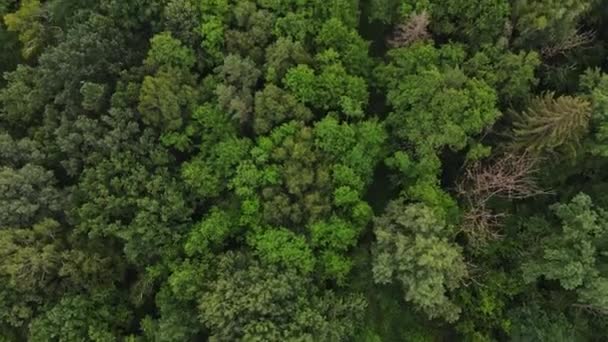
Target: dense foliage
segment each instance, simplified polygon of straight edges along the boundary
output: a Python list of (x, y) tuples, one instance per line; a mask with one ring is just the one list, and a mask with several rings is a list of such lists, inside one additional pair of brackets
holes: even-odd
[(608, 333), (608, 174), (601, 173), (608, 161), (608, 2), (600, 0), (128, 0), (0, 0), (0, 341), (360, 341), (607, 341)]

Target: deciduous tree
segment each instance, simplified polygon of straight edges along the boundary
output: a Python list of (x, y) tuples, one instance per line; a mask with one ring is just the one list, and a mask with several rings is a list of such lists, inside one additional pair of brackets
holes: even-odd
[(406, 300), (412, 302), (415, 306), (423, 311), (431, 318), (443, 318), (449, 321), (455, 321), (458, 317), (460, 310), (449, 297), (450, 291), (458, 288), (467, 274), (467, 270), (460, 248), (454, 243), (450, 241), (450, 227), (443, 222), (432, 209), (420, 204), (412, 204), (408, 205), (402, 201), (394, 201), (388, 205), (383, 215), (378, 218), (374, 223), (377, 240), (374, 252), (374, 279), (377, 283), (386, 284), (397, 282), (402, 286)]

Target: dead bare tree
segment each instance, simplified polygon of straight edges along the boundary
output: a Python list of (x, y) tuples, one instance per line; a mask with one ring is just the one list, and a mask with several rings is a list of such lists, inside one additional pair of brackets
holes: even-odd
[(507, 153), (498, 158), (492, 163), (488, 165), (483, 165), (477, 162), (465, 170), (465, 180), (469, 185), (466, 192), (468, 197), (472, 197), (485, 203), (493, 197), (499, 197), (511, 199), (519, 199), (526, 198), (537, 195), (544, 192), (539, 188), (534, 179), (533, 175), (538, 172), (537, 163), (537, 158), (525, 153), (518, 155)]
[(577, 47), (583, 46), (587, 45), (593, 41), (595, 37), (595, 32), (591, 31), (587, 31), (581, 32), (577, 30), (573, 32), (570, 36), (562, 41), (557, 42), (552, 45), (543, 47), (541, 50), (541, 55), (545, 58), (551, 58)]
[(473, 245), (482, 245), (501, 236), (498, 229), (505, 214), (496, 213), (489, 207), (489, 203), (493, 198), (516, 199), (523, 199), (549, 193), (539, 187), (535, 180), (535, 175), (538, 171), (538, 159), (526, 153), (520, 155), (504, 154), (489, 164), (476, 163), (467, 167), (461, 180), (457, 185), (456, 189), (461, 198), (466, 202), (466, 209), (463, 219), (462, 229)]
[(428, 30), (428, 26), (430, 22), (430, 17), (426, 11), (424, 11), (419, 14), (415, 13), (411, 14), (404, 22), (396, 26), (391, 39), (388, 40), (389, 45), (394, 48), (402, 47), (410, 45), (415, 42), (431, 38)]
[(475, 247), (482, 246), (491, 241), (496, 240), (501, 238), (499, 228), (505, 215), (501, 213), (495, 213), (487, 207), (470, 207), (465, 212), (463, 216), (462, 230), (467, 236), (471, 245)]

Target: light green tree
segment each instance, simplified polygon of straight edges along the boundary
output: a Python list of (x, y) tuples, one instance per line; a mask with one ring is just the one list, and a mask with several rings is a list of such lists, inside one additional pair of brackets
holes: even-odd
[(604, 244), (608, 235), (607, 214), (604, 210), (593, 205), (591, 198), (582, 193), (577, 195), (567, 204), (558, 203), (550, 207), (558, 220), (544, 223), (549, 227), (556, 227), (555, 233), (542, 238), (528, 261), (524, 262), (522, 266), (524, 278), (527, 282), (533, 282), (541, 277), (558, 281), (563, 289), (576, 292), (578, 299), (576, 304), (598, 312), (608, 313), (608, 278), (603, 268), (604, 264)]
[(258, 263), (251, 255), (231, 253), (220, 257), (217, 263), (217, 278), (207, 283), (206, 288), (200, 296), (199, 303), (200, 317), (210, 331), (210, 338), (214, 340), (280, 341), (291, 340), (304, 340), (337, 341), (346, 340), (355, 333), (356, 323), (360, 318), (365, 305), (364, 301), (358, 296), (342, 296), (328, 292), (324, 294), (318, 293), (310, 278), (300, 276), (292, 269), (283, 269)]
[(410, 47), (390, 50), (388, 54), (390, 63), (379, 67), (377, 71), (387, 90), (387, 99), (393, 110), (387, 118), (387, 122), (397, 138), (410, 140), (420, 151), (440, 148), (446, 146), (456, 150), (463, 149), (468, 143), (471, 136), (479, 133), (496, 121), (500, 114), (496, 107), (497, 97), (495, 90), (482, 80), (468, 76), (462, 66), (465, 61), (465, 52), (457, 45), (447, 45), (437, 48), (430, 44), (418, 43)]
[(22, 53), (24, 58), (29, 59), (33, 57), (40, 52), (41, 48), (48, 42), (50, 31), (45, 26), (45, 15), (49, 15), (45, 12), (44, 5), (38, 0), (25, 0), (20, 2), (19, 9), (15, 12), (4, 15), (4, 22), (8, 30), (14, 32), (18, 33), (18, 37), (22, 44)]
[(374, 250), (373, 275), (376, 283), (384, 284), (397, 283), (402, 287), (406, 301), (411, 302), (431, 318), (442, 318), (452, 322), (458, 318), (461, 309), (449, 298), (450, 291), (459, 287), (468, 273), (461, 250), (455, 243), (450, 241), (452, 233), (450, 227), (430, 208), (422, 204), (407, 204), (401, 200), (390, 202), (382, 216), (378, 217), (373, 225), (377, 241)]

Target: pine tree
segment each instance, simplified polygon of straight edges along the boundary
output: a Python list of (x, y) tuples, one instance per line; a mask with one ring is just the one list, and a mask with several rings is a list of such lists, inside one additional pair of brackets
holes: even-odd
[(518, 151), (524, 150), (534, 154), (540, 154), (544, 152), (553, 153), (563, 152), (574, 154), (582, 139), (586, 133), (591, 115), (591, 104), (586, 100), (578, 97), (562, 96), (555, 98), (553, 93), (549, 92), (534, 99), (528, 109), (519, 114), (515, 114), (512, 133), (513, 141), (511, 145), (512, 149)]

